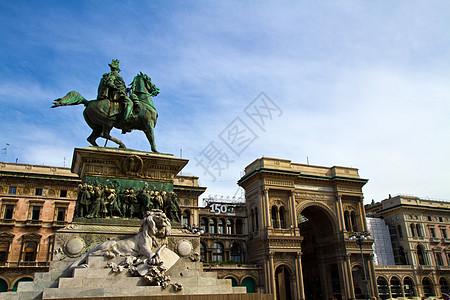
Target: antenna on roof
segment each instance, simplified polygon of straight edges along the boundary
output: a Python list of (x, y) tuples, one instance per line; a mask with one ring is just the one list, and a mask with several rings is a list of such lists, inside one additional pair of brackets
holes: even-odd
[(307, 155), (307, 163), (309, 166), (309, 157)]
[(10, 144), (8, 143), (6, 143), (6, 147), (1, 150), (4, 151), (4, 162), (6, 162), (7, 149)]
[(64, 157), (64, 159), (63, 166), (66, 167), (66, 157)]

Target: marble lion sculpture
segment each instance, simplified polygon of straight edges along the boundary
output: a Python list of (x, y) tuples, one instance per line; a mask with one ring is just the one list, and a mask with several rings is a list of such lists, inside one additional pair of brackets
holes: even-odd
[(113, 258), (119, 256), (125, 256), (142, 257), (147, 258), (149, 263), (152, 265), (157, 265), (162, 263), (160, 255), (162, 250), (167, 246), (167, 238), (170, 234), (171, 230), (171, 223), (162, 210), (152, 209), (154, 210), (148, 211), (141, 221), (141, 227), (138, 233), (134, 237), (122, 240), (112, 240), (104, 242), (96, 246), (86, 253), (72, 264), (70, 268), (83, 267), (88, 267), (88, 265), (84, 264), (89, 255), (100, 256), (105, 256), (109, 258)]

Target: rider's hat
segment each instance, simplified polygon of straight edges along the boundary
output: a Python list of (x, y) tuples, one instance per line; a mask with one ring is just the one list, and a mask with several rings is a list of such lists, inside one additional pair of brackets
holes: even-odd
[(113, 59), (111, 64), (107, 64), (109, 65), (111, 69), (115, 69), (120, 72), (121, 71), (119, 67), (119, 60), (117, 59)]

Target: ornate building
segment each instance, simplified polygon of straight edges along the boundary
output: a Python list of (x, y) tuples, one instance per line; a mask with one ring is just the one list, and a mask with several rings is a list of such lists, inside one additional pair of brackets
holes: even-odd
[(51, 258), (54, 234), (56, 230), (69, 224), (72, 220), (77, 194), (78, 176), (71, 173), (70, 169), (65, 168), (7, 163), (0, 163), (0, 291), (15, 290), (19, 281), (32, 280), (35, 272), (42, 272), (48, 270), (49, 262)]
[(338, 299), (356, 299), (376, 295), (375, 273), (373, 261), (372, 238), (361, 240), (360, 247), (355, 236), (367, 236), (368, 232), (364, 211), (362, 187), (368, 180), (360, 178), (357, 169), (342, 167), (324, 167), (293, 163), (288, 160), (269, 158), (259, 158), (245, 168), (245, 174), (238, 182), (245, 190), (249, 229), (247, 248), (249, 262), (262, 266), (262, 292), (276, 295), (276, 299), (328, 299), (334, 297)]
[(446, 202), (423, 199), (416, 197), (400, 195), (386, 199), (378, 203), (373, 203), (367, 206), (368, 211), (372, 216), (383, 218), (389, 230), (394, 255), (395, 265), (379, 265), (375, 267), (379, 294), (381, 299), (416, 296), (440, 296), (444, 293), (450, 293), (449, 283), (450, 279), (450, 203)]

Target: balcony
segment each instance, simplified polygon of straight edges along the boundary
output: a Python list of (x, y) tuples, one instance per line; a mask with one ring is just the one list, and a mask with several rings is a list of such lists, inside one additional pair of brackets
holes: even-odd
[(430, 242), (433, 243), (440, 243), (441, 239), (435, 237), (431, 237), (433, 238), (430, 238)]
[(52, 227), (53, 227), (61, 228), (66, 226), (70, 223), (66, 221), (53, 221), (52, 223)]
[(37, 227), (41, 227), (42, 225), (42, 221), (40, 220), (27, 220), (26, 222), (26, 226)]
[(1, 262), (0, 265), (0, 269), (5, 268), (12, 268), (25, 267), (29, 267), (48, 268), (50, 264), (50, 262), (41, 262), (32, 261), (28, 262)]
[(442, 243), (450, 244), (450, 239), (448, 238), (443, 238), (442, 241)]
[(15, 219), (0, 219), (0, 225), (13, 226), (15, 225)]

